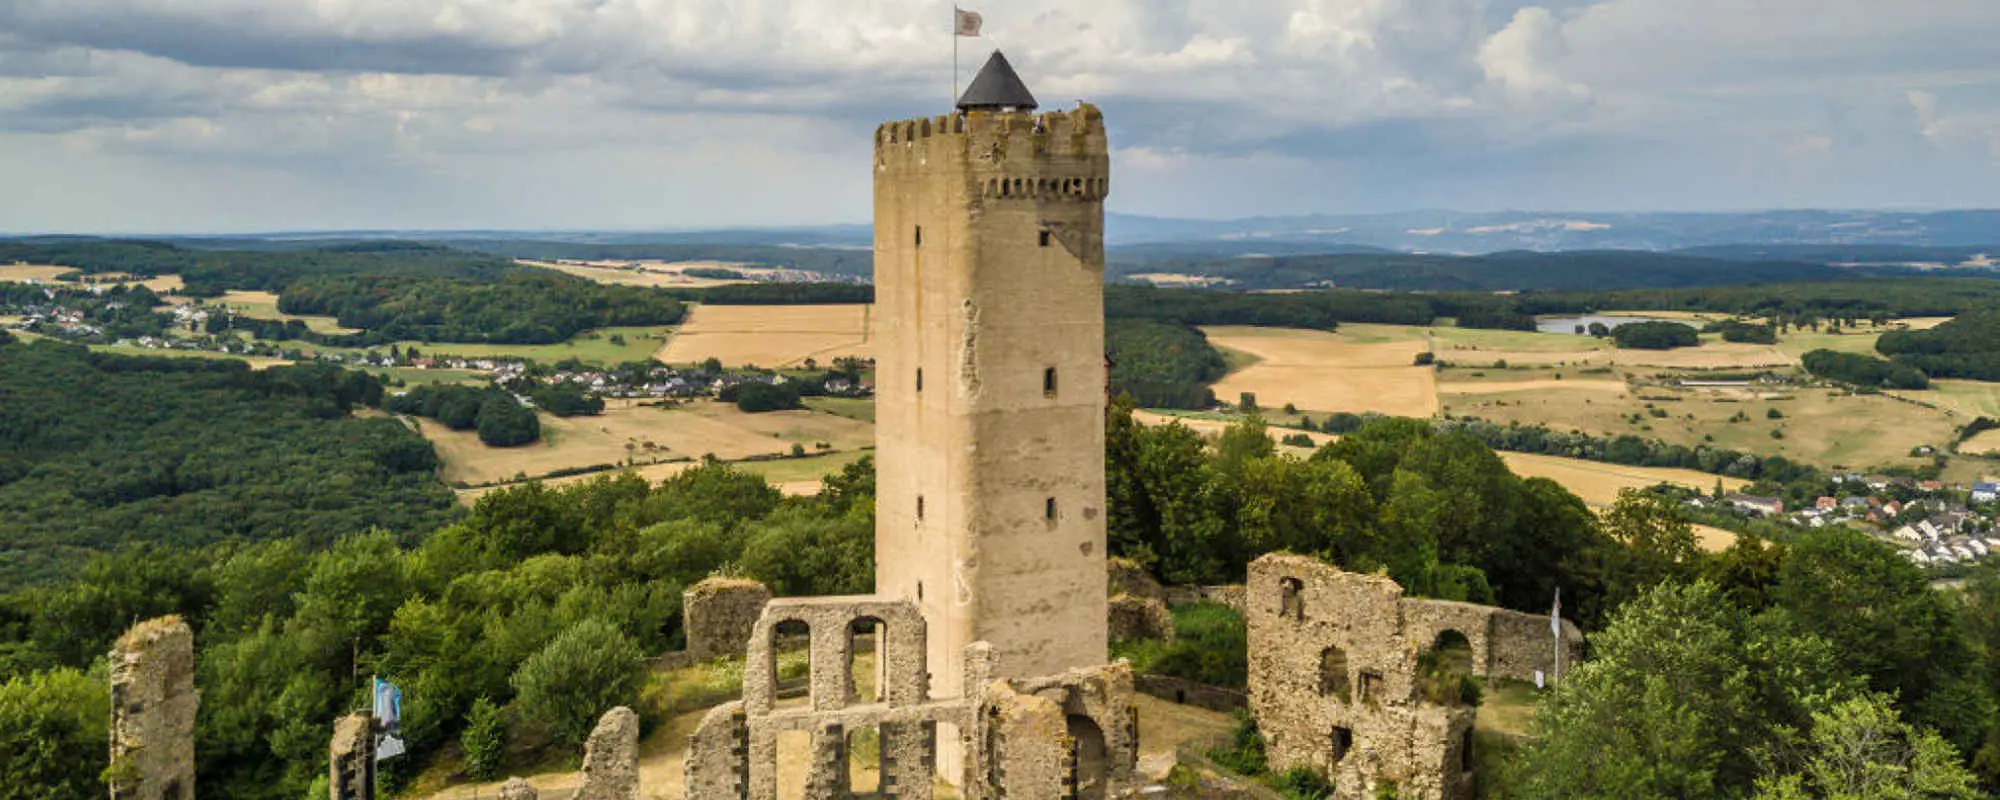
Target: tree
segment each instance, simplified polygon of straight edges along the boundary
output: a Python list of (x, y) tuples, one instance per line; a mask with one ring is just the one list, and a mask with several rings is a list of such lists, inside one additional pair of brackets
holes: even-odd
[(90, 677), (69, 668), (14, 677), (0, 686), (0, 800), (92, 800), (106, 796), (106, 788), (100, 777), (109, 766), (106, 743), (108, 739), (109, 697), (104, 676)]
[(480, 440), (487, 445), (497, 447), (510, 447), (528, 444), (540, 438), (541, 433), (540, 422), (534, 411), (523, 406), (507, 393), (499, 391), (488, 392), (477, 413), (477, 427)]
[(1963, 661), (1965, 642), (1959, 637), (1947, 598), (1930, 589), (1922, 571), (1887, 546), (1854, 529), (1829, 528), (1801, 538), (1789, 550), (1770, 595), (1790, 623), (1833, 644), (1853, 670), (1867, 678), (1876, 691), (1896, 693), (1902, 703), (1919, 703), (1929, 691), (1943, 667)]
[(504, 764), (506, 752), (506, 736), (505, 721), (501, 709), (485, 697), (479, 697), (466, 715), (465, 727), (460, 738), (468, 773), (477, 780), (490, 780), (497, 777)]
[(1255, 393), (1249, 392), (1242, 392), (1239, 396), (1239, 410), (1249, 414), (1259, 409)]
[(1885, 696), (1872, 694), (1850, 699), (1824, 712), (1814, 712), (1812, 728), (1803, 764), (1796, 773), (1761, 780), (1755, 800), (1975, 800), (1981, 796), (1952, 746), (1930, 731), (1918, 729), (1904, 722)]
[(1710, 583), (1658, 585), (1619, 609), (1603, 632), (1593, 637), (1593, 658), (1569, 672), (1555, 690), (1542, 696), (1534, 721), (1535, 740), (1522, 750), (1511, 771), (1523, 798), (1696, 798), (1742, 796), (1789, 741), (1790, 731), (1805, 727), (1812, 715), (1857, 692), (1859, 682), (1840, 672), (1834, 650), (1824, 641), (1751, 619)]
[(641, 651), (618, 629), (600, 620), (586, 620), (572, 625), (519, 666), (509, 681), (516, 692), (517, 719), (546, 727), (560, 747), (580, 747), (602, 714), (616, 706), (635, 704), (648, 671)]

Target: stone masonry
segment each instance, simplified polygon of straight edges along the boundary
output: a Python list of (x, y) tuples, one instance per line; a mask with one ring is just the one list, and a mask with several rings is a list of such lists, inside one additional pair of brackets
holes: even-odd
[(538, 791), (524, 779), (513, 777), (502, 784), (498, 791), (499, 800), (538, 800), (539, 795)]
[[(1245, 589), (1249, 642), (1249, 699), (1265, 740), (1272, 769), (1311, 768), (1330, 777), (1338, 798), (1369, 798), (1393, 785), (1398, 797), (1416, 800), (1457, 800), (1472, 797), (1474, 709), (1426, 690), (1420, 665), (1423, 654), (1436, 648), (1447, 630), (1463, 636), (1471, 652), (1471, 672), (1476, 675), (1521, 679), (1553, 663), (1555, 644), (1547, 618), (1471, 604), (1404, 598), (1402, 588), (1386, 576), (1349, 573), (1309, 557), (1271, 553), (1251, 563)], [(1565, 662), (1580, 655), (1581, 635), (1564, 622)]]
[(605, 713), (586, 741), (581, 785), (572, 800), (639, 800), (639, 721), (634, 711), (621, 705)]
[(330, 800), (374, 800), (375, 776), (373, 718), (365, 714), (343, 716), (336, 721), (329, 749), (329, 782)]
[(1120, 594), (1108, 600), (1108, 636), (1111, 641), (1140, 637), (1171, 641), (1175, 638), (1174, 621), (1165, 603), (1156, 598)]
[[(769, 604), (753, 635), (746, 661), (744, 699), (710, 710), (692, 736), (685, 766), (689, 800), (764, 800), (800, 794), (812, 800), (856, 795), (848, 735), (872, 728), (879, 743), (877, 794), (900, 798), (930, 798), (937, 774), (940, 731), (950, 731), (964, 758), (955, 778), (966, 800), (1003, 797), (1108, 798), (1130, 792), (1138, 752), (1131, 672), (1124, 662), (1069, 671), (1050, 677), (1010, 681), (996, 677), (992, 647), (980, 642), (966, 648), (961, 668), (970, 689), (950, 698), (930, 692), (925, 622), (914, 604), (871, 597), (779, 599)], [(780, 706), (777, 689), (778, 627), (802, 623), (807, 628), (809, 695), (801, 705)], [(780, 791), (778, 769), (780, 737), (789, 734), (806, 738), (808, 772), (802, 789)], [(878, 689), (860, 697), (852, 665), (858, 637), (876, 637)]]
[(113, 800), (192, 800), (195, 795), (194, 731), (199, 701), (194, 685), (194, 655), (192, 631), (179, 616), (166, 616), (140, 623), (119, 638), (109, 656), (111, 707), (110, 734), (111, 759), (116, 777), (109, 790)]
[(688, 658), (696, 662), (743, 654), (764, 607), (771, 600), (771, 592), (761, 583), (741, 578), (711, 577), (699, 582), (684, 592), (683, 614)]

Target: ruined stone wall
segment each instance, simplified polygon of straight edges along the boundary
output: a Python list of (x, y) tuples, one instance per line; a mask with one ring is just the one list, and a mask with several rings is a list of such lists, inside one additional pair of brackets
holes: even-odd
[(140, 623), (119, 638), (109, 656), (111, 712), (110, 731), (111, 760), (118, 778), (109, 789), (113, 800), (193, 800), (195, 793), (194, 735), (199, 702), (194, 683), (194, 655), (192, 631), (179, 616), (167, 616)]
[[(1558, 680), (1555, 669), (1556, 641), (1546, 615), (1524, 613), (1507, 610), (1496, 610), (1492, 617), (1487, 675), (1521, 681), (1532, 681), (1536, 672), (1541, 670), (1551, 681)], [(1580, 629), (1567, 620), (1562, 620), (1561, 674), (1566, 675), (1583, 660), (1586, 650), (1585, 638)]]
[(1156, 599), (1166, 603), (1166, 591), (1158, 580), (1137, 563), (1122, 557), (1107, 558), (1107, 596), (1114, 598), (1122, 594), (1144, 599)]
[[(1468, 609), (1406, 602), (1401, 587), (1387, 577), (1347, 573), (1308, 557), (1274, 553), (1251, 563), (1246, 591), (1249, 637), (1249, 700), (1266, 740), (1267, 757), (1274, 771), (1306, 766), (1330, 777), (1340, 799), (1373, 797), (1388, 784), (1394, 784), (1399, 797), (1420, 800), (1460, 800), (1470, 786), (1464, 740), (1471, 729), (1474, 708), (1432, 704), (1418, 688), (1417, 658), (1434, 637), (1433, 626), (1479, 618)], [(1406, 611), (1418, 623), (1406, 628)]]
[(329, 747), (329, 780), (330, 800), (374, 800), (375, 773), (373, 719), (369, 714), (343, 716), (336, 721)]
[(736, 578), (710, 577), (699, 582), (684, 592), (683, 611), (687, 658), (694, 662), (741, 655), (745, 650), (756, 624), (772, 595), (769, 589), (757, 581)]
[(629, 707), (619, 706), (605, 713), (586, 740), (581, 785), (572, 800), (638, 800), (640, 787), (638, 766), (639, 723), (636, 715)]
[(1117, 595), (1108, 602), (1108, 637), (1111, 641), (1140, 637), (1171, 641), (1176, 637), (1173, 619), (1165, 604), (1156, 598), (1144, 598), (1127, 595)]

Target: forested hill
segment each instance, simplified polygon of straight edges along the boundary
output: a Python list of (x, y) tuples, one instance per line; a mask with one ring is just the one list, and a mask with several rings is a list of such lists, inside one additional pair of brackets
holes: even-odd
[(0, 240), (0, 264), (25, 263), (75, 267), (87, 273), (124, 272), (144, 276), (179, 274), (184, 278), (187, 293), (200, 296), (215, 296), (226, 290), (283, 291), (294, 282), (316, 276), (367, 274), (410, 277), (488, 279), (529, 269), (506, 259), (431, 245), (396, 241), (356, 242), (289, 250), (197, 250), (157, 241), (72, 238)]
[(194, 547), (231, 539), (259, 540), (285, 538), (323, 544), (343, 535), (380, 527), (406, 536), (428, 532), (455, 517), (453, 495), (433, 473), (439, 463), (429, 442), (392, 419), (353, 419), (347, 409), (379, 400), (383, 389), (376, 377), (332, 367), (298, 365), (253, 372), (240, 361), (135, 357), (92, 353), (82, 347), (46, 342), (0, 344), (0, 589), (64, 577), (84, 562), (83, 553), (131, 545)]
[(1120, 278), (1151, 274), (1188, 275), (1227, 281), (1231, 289), (1260, 290), (1332, 287), (1375, 290), (1430, 291), (1590, 291), (1824, 280), (1848, 277), (1853, 273), (1820, 264), (1773, 261), (1750, 262), (1637, 251), (1591, 251), (1548, 253), (1519, 251), (1477, 256), (1370, 253), (1184, 258), (1138, 258), (1114, 256), (1107, 274)]

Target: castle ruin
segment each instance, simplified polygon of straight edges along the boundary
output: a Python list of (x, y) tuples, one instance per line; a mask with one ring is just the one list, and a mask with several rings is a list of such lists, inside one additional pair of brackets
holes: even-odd
[[(1109, 189), (1108, 147), (1102, 115), (1093, 106), (1036, 115), (1036, 101), (1003, 56), (995, 52), (950, 115), (886, 123), (875, 136), (875, 281), (877, 304), (877, 465), (876, 594), (868, 597), (779, 599), (766, 604), (749, 640), (743, 699), (711, 710), (692, 737), (685, 770), (691, 800), (765, 800), (868, 795), (929, 799), (936, 777), (953, 781), (965, 798), (1106, 798), (1130, 792), (1138, 750), (1130, 668), (1107, 662), (1104, 457), (1103, 200)], [(787, 640), (803, 640), (808, 660), (803, 698), (781, 698), (778, 658)], [(807, 754), (803, 786), (780, 787), (779, 753), (787, 739)]]
[[(1554, 675), (1558, 651), (1564, 665), (1580, 659), (1584, 637), (1572, 624), (1562, 620), (1559, 641), (1547, 617), (1474, 604), (1403, 597), (1403, 588), (1387, 577), (1346, 572), (1313, 558), (1282, 553), (1263, 556), (1250, 565), (1246, 588), (1250, 705), (1265, 739), (1268, 762), (1274, 771), (1303, 767), (1325, 774), (1334, 784), (1337, 798), (1369, 798), (1392, 788), (1398, 797), (1416, 800), (1464, 800), (1474, 795), (1474, 707), (1463, 703), (1449, 677), (1455, 668), (1471, 675), (1524, 681)], [(1438, 663), (1447, 650), (1466, 661), (1455, 666)]]
[(142, 622), (121, 635), (109, 655), (111, 708), (110, 733), (111, 762), (110, 795), (114, 800), (192, 800), (195, 795), (194, 737), (199, 700), (194, 684), (194, 649), (191, 629), (179, 616), (166, 616)]

